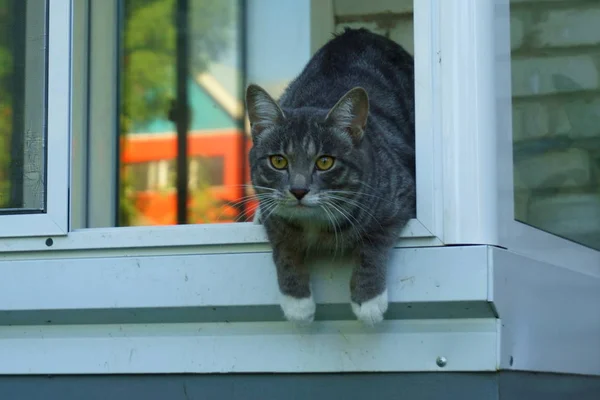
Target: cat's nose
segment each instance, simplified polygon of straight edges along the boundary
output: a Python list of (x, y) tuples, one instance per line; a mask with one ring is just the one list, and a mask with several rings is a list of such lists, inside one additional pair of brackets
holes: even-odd
[(301, 200), (309, 191), (308, 189), (300, 188), (291, 188), (290, 191), (298, 200)]

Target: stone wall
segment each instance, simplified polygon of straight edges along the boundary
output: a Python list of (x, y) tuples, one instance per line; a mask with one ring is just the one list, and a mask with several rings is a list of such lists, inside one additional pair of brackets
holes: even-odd
[[(515, 163), (515, 213), (517, 219), (545, 230), (600, 249), (600, 0), (511, 0), (511, 25), (514, 159)], [(345, 26), (354, 27), (362, 26), (391, 38), (413, 53), (412, 0), (387, 0), (370, 2), (351, 0), (333, 0), (336, 31), (341, 31)]]

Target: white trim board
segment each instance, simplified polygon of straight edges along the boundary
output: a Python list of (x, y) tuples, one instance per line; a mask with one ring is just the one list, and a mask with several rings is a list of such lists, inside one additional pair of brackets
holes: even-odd
[[(0, 374), (117, 374), (140, 373), (216, 373), (251, 372), (349, 372), (372, 371), (494, 371), (497, 347), (495, 330), (496, 324), (494, 319), (476, 320), (388, 321), (374, 329), (368, 330), (353, 322), (316, 322), (310, 334), (284, 322), (153, 325), (109, 325), (54, 327), (12, 327), (0, 328), (0, 357), (11, 362), (0, 363)], [(445, 357), (449, 362), (443, 369), (435, 363), (439, 356)]]
[[(104, 309), (112, 310), (123, 309), (135, 311), (154, 308), (225, 307), (278, 306), (278, 298), (275, 271), (270, 252), (256, 253), (183, 255), (179, 256), (135, 256), (96, 258), (85, 258), (84, 253), (79, 258), (11, 261), (0, 261), (0, 311), (16, 313), (30, 311), (46, 312), (59, 310), (76, 312)], [(390, 303), (403, 303), (486, 302), (488, 297), (488, 280), (487, 253), (485, 245), (463, 248), (457, 247), (447, 248), (395, 249), (390, 265), (388, 290)], [(316, 302), (320, 305), (342, 304), (349, 310), (349, 279), (351, 266), (341, 262), (314, 265), (313, 288)]]
[[(335, 265), (321, 265), (313, 275), (318, 320), (309, 328), (297, 328), (281, 319), (273, 265), (268, 252), (249, 254), (87, 258), (82, 254), (74, 259), (0, 261), (0, 359), (17, 361), (0, 364), (0, 374), (236, 372), (415, 371), (490, 371), (498, 368), (546, 372), (600, 375), (600, 314), (596, 311), (600, 300), (600, 277), (578, 273), (488, 246), (457, 246), (395, 250), (389, 273), (390, 309), (411, 305), (422, 306), (417, 313), (392, 312), (381, 326), (369, 330), (353, 319), (348, 307), (348, 269)], [(188, 313), (186, 323), (158, 321), (183, 310)], [(41, 318), (59, 314), (76, 316), (69, 321), (39, 323)], [(451, 304), (473, 307), (459, 315), (451, 315)], [(140, 321), (135, 314), (159, 313), (158, 318)], [(442, 370), (432, 360), (441, 355), (449, 360)], [(498, 314), (481, 311), (490, 303)], [(435, 318), (425, 311), (427, 307), (439, 310)], [(254, 318), (243, 316), (254, 309)]]
[[(318, 320), (308, 328), (297, 328), (284, 321), (278, 308), (278, 293), (273, 265), (268, 252), (240, 254), (86, 258), (63, 259), (0, 261), (0, 359), (17, 361), (0, 364), (0, 374), (244, 372), (427, 371), (489, 371), (499, 369), (595, 375), (600, 375), (600, 312), (600, 278), (534, 260), (500, 249), (487, 246), (457, 246), (449, 247), (395, 249), (388, 277), (391, 314), (383, 324), (373, 329), (364, 328), (349, 312), (348, 268), (330, 264), (318, 267), (313, 278)], [(434, 361), (439, 355), (448, 358), (447, 367), (439, 368)], [(465, 306), (462, 314), (452, 314), (452, 305)], [(187, 314), (182, 322), (170, 317), (182, 312)], [(417, 306), (418, 312), (411, 314), (401, 307)], [(43, 321), (57, 315), (62, 321)]]
[[(486, 302), (488, 294), (487, 251), (485, 247), (396, 249), (389, 272), (389, 293), (391, 307), (421, 305), (420, 313), (406, 318), (402, 311), (389, 313), (392, 318), (374, 329), (367, 328), (354, 319), (349, 306), (349, 266), (331, 264), (316, 266), (313, 281), (318, 310), (317, 321), (309, 328), (298, 328), (284, 321), (279, 310), (275, 273), (270, 253), (136, 257), (84, 258), (87, 251), (81, 252), (82, 257), (70, 259), (0, 261), (0, 359), (17, 361), (0, 364), (0, 374), (14, 374), (232, 372), (298, 372), (450, 370), (459, 371), (495, 370), (497, 355), (496, 321)], [(186, 323), (140, 323), (137, 314), (175, 312), (197, 313), (196, 319)], [(476, 304), (487, 308), (487, 312), (463, 310), (463, 319), (446, 315), (431, 319), (417, 319), (443, 304), (467, 305)], [(48, 320), (42, 325), (31, 325), (35, 318), (52, 318), (55, 314), (91, 316), (85, 324), (57, 324)], [(446, 367), (439, 367), (435, 361), (440, 355), (450, 360)], [(259, 311), (259, 317), (249, 321), (246, 314), (253, 309)]]
[(490, 247), (490, 298), (502, 321), (499, 365), (501, 369), (595, 375), (600, 376), (600, 276), (593, 276), (537, 261), (500, 249)]

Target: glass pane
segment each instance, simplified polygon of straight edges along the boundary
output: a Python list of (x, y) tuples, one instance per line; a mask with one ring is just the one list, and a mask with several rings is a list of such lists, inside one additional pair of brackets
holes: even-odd
[(22, 213), (43, 212), (45, 208), (45, 92), (46, 24), (45, 0), (0, 0), (0, 213)]
[(230, 221), (239, 214), (238, 209), (223, 206), (240, 199), (245, 193), (241, 166), (245, 163), (246, 145), (243, 121), (241, 46), (240, 42), (241, 9), (238, 1), (208, 0), (122, 0), (124, 17), (122, 36), (122, 100), (120, 108), (121, 134), (120, 225), (160, 225), (177, 223), (178, 192), (182, 190), (178, 177), (178, 164), (182, 156), (178, 150), (178, 129), (185, 135), (186, 151), (187, 196), (185, 222), (192, 223)]
[[(260, 84), (276, 99), (290, 82), (299, 74), (317, 48), (346, 27), (363, 27), (398, 41), (413, 53), (412, 0), (376, 1), (363, 4), (353, 1), (316, 2), (305, 0), (120, 0), (122, 11), (120, 42), (120, 144), (119, 225), (160, 225), (182, 223), (178, 208), (185, 206), (185, 223), (214, 223), (252, 220), (257, 203), (252, 200), (247, 155), (251, 143), (245, 119), (244, 90), (249, 82)], [(178, 132), (187, 145), (186, 160), (178, 147)], [(185, 165), (186, 180), (178, 169)], [(317, 31), (325, 32), (321, 39), (315, 37)]]
[(590, 247), (600, 249), (600, 30), (597, 25), (600, 20), (600, 3), (583, 0), (573, 0), (564, 3), (528, 0), (511, 0), (512, 85), (513, 97), (513, 129), (515, 178), (515, 218), (521, 222)]

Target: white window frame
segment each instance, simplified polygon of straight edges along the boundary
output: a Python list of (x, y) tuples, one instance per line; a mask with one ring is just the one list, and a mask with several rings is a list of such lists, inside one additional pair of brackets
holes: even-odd
[[(439, 53), (436, 22), (437, 17), (436, 8), (437, 0), (415, 2), (415, 53), (416, 123), (417, 218), (411, 220), (400, 233), (399, 247), (434, 246), (443, 244), (441, 180), (441, 135), (439, 119), (439, 102), (435, 94), (439, 87)], [(262, 226), (251, 223), (233, 223), (156, 227), (75, 229), (65, 237), (55, 238), (53, 248), (80, 250), (86, 249), (165, 246), (172, 247), (195, 245), (211, 245), (260, 243), (268, 244)], [(111, 194), (107, 199), (106, 193), (115, 193), (107, 185), (114, 186), (114, 171), (102, 169), (95, 174), (87, 173), (89, 192), (73, 191), (73, 203), (88, 203), (88, 222), (93, 226), (107, 226), (116, 213)], [(112, 150), (105, 137), (111, 129), (116, 129), (115, 117), (112, 113), (110, 118), (94, 118), (101, 112), (92, 108), (88, 112), (88, 119), (96, 121), (90, 127), (87, 149), (94, 149), (95, 154), (89, 153), (89, 158), (106, 160)], [(0, 252), (3, 247), (32, 251), (49, 249), (46, 245), (35, 240), (15, 240), (0, 246)], [(115, 51), (107, 48), (105, 40), (96, 47), (100, 54), (91, 53), (90, 64), (95, 60), (107, 60), (116, 70)], [(104, 117), (106, 109), (116, 100), (116, 92), (103, 90), (99, 100), (91, 101), (92, 105), (98, 103)], [(101, 4), (103, 12), (90, 13), (92, 26), (101, 24), (93, 24), (94, 15), (101, 15), (104, 21), (116, 12), (115, 0)], [(90, 78), (92, 84), (114, 75), (110, 68), (92, 68)], [(110, 212), (94, 217), (90, 214), (91, 206), (98, 204), (109, 204)], [(53, 8), (61, 5), (63, 13), (67, 12), (64, 3), (69, 0), (49, 0)], [(94, 71), (100, 72), (103, 79), (94, 76)], [(101, 194), (103, 201), (93, 202)], [(162, 238), (159, 244), (152, 238)], [(227, 239), (223, 242), (222, 231)]]
[(514, 206), (510, 33), (509, 0), (449, 0), (439, 2), (444, 16), (441, 21), (444, 66), (442, 94), (445, 156), (444, 161), (444, 238), (446, 244), (464, 244), (473, 243), (499, 246), (544, 262), (596, 275), (600, 274), (600, 252), (514, 220)]
[(70, 1), (48, 1), (48, 35), (53, 39), (48, 45), (47, 81), (46, 85), (49, 101), (47, 101), (46, 150), (45, 168), (46, 178), (45, 182), (46, 200), (45, 213), (0, 215), (0, 238), (32, 236), (51, 236), (66, 235), (68, 230), (69, 188), (70, 120), (70, 107), (71, 103), (70, 92), (71, 24), (64, 21), (70, 21)]

